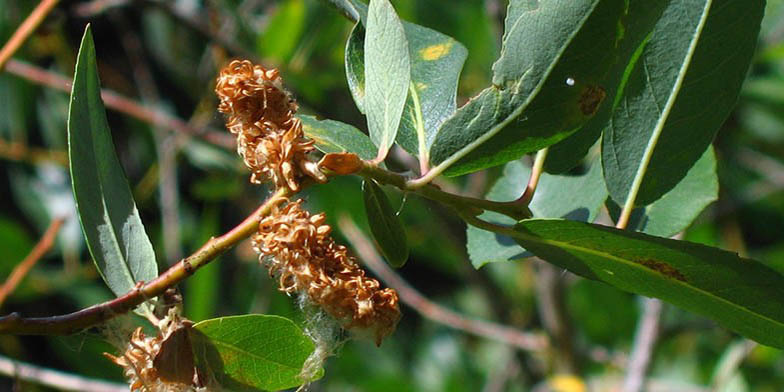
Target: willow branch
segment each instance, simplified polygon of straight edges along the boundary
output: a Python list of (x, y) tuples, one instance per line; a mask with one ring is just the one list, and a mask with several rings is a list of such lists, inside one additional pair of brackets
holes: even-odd
[(524, 332), (514, 328), (486, 321), (469, 318), (439, 305), (429, 300), (406, 282), (390, 268), (386, 264), (380, 257), (367, 237), (363, 235), (352, 221), (344, 217), (339, 220), (339, 227), (346, 236), (360, 257), (371, 271), (375, 274), (388, 286), (397, 290), (401, 301), (416, 310), (420, 315), (437, 323), (481, 337), (503, 343), (525, 351), (539, 351), (547, 349), (549, 344), (545, 335)]
[(28, 146), (22, 143), (14, 142), (9, 142), (0, 138), (0, 158), (21, 162), (36, 164), (47, 162), (53, 163), (62, 166), (68, 166), (68, 161), (67, 152), (63, 151), (42, 149)]
[(43, 0), (38, 5), (18, 28), (4, 46), (0, 50), (0, 70), (1, 72), (7, 62), (35, 30), (57, 4), (60, 0)]
[(97, 380), (90, 379), (83, 377), (18, 361), (0, 355), (0, 373), (10, 377), (46, 386), (60, 390), (87, 392), (128, 392), (128, 385)]
[(0, 288), (0, 305), (1, 307), (8, 295), (13, 292), (29, 271), (50, 249), (54, 243), (58, 232), (64, 222), (64, 218), (57, 218), (52, 221), (42, 237), (27, 256), (15, 267), (5, 282)]
[(638, 392), (643, 390), (646, 376), (653, 356), (653, 352), (659, 335), (661, 317), (663, 305), (660, 300), (651, 298), (644, 298), (644, 309), (635, 336), (633, 348), (627, 368), (627, 372), (622, 389), (623, 392)]
[[(148, 107), (120, 94), (108, 89), (101, 89), (101, 96), (106, 106), (112, 109), (151, 124), (188, 135), (198, 137), (212, 144), (229, 149), (235, 149), (234, 137), (224, 132), (213, 129), (202, 129), (194, 128), (184, 121), (165, 112)], [(5, 71), (34, 83), (65, 92), (70, 93), (72, 81), (68, 78), (22, 61), (8, 60)]]
[(478, 215), (485, 210), (497, 212), (519, 220), (532, 217), (531, 211), (525, 206), (519, 204), (515, 201), (505, 202), (499, 202), (483, 199), (462, 196), (446, 192), (431, 184), (412, 186), (410, 182), (402, 175), (385, 170), (370, 162), (364, 162), (358, 174), (367, 178), (371, 178), (380, 183), (394, 186), (405, 192), (411, 192), (432, 200), (440, 202), (455, 209), (463, 214)]
[(15, 313), (0, 318), (0, 334), (45, 335), (62, 335), (71, 334), (101, 323), (130, 311), (140, 304), (163, 293), (183, 280), (240, 241), (248, 237), (258, 230), (258, 221), (271, 212), (273, 207), (289, 195), (288, 190), (283, 189), (278, 191), (240, 224), (222, 236), (212, 238), (193, 254), (179, 261), (166, 271), (150, 282), (140, 282), (135, 289), (115, 299), (66, 315), (36, 318), (27, 318)]

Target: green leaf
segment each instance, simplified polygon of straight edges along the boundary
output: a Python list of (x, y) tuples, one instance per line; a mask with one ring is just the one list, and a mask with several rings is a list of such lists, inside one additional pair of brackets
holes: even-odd
[(346, 42), (345, 55), (345, 66), (347, 81), (355, 103), (361, 113), (366, 114), (364, 106), (365, 92), (365, 70), (364, 59), (365, 53), (364, 48), (365, 30), (361, 23), (357, 23), (353, 28)]
[[(467, 51), (464, 46), (452, 38), (430, 29), (404, 21), (403, 25), (409, 45), (409, 54), (411, 62), (411, 78), (408, 95), (399, 128), (396, 141), (409, 152), (416, 155), (421, 151), (427, 153), (434, 140), (438, 128), (443, 121), (455, 112), (456, 106), (455, 100), (460, 72), (467, 55)], [(361, 24), (357, 24), (352, 31), (347, 42), (345, 58), (348, 83), (358, 108), (364, 112), (364, 95), (365, 97), (363, 50), (364, 30)]]
[[(435, 165), (433, 173), (446, 171), (445, 175), (460, 175), (503, 163), (558, 142), (579, 130), (596, 133), (596, 128), (604, 125), (616, 92), (621, 86), (624, 70), (658, 18), (666, 2), (611, 0), (547, 1), (531, 2), (520, 0), (510, 1), (501, 55), (494, 65), (493, 85), (476, 96), (442, 124), (431, 149), (431, 160)], [(582, 145), (582, 155), (592, 143), (589, 136)]]
[[(593, 222), (604, 201), (608, 197), (603, 181), (601, 169), (597, 159), (586, 173), (576, 176), (542, 174), (536, 191), (529, 207), (535, 217), (542, 218), (564, 218), (573, 220)], [(469, 225), (467, 229), (467, 251), (474, 267), (479, 268), (488, 263), (517, 260), (532, 256), (510, 237), (480, 229)], [(502, 177), (496, 182), (486, 196), (489, 199), (499, 201), (514, 200), (522, 194), (526, 187), (531, 171), (529, 167), (518, 161), (507, 163)], [(513, 218), (497, 213), (488, 211), (479, 216), (483, 220), (510, 227), (517, 223)]]
[(549, 147), (548, 158), (544, 164), (544, 170), (549, 173), (554, 174), (561, 174), (567, 172), (579, 164), (593, 145), (595, 145), (602, 133), (602, 127), (597, 125), (592, 121), (582, 129), (563, 140)]
[(89, 250), (101, 275), (111, 290), (119, 296), (133, 289), (137, 281), (152, 281), (157, 275), (157, 265), (153, 249), (140, 218), (127, 181), (114, 149), (103, 103), (100, 94), (100, 84), (97, 73), (95, 49), (89, 24), (83, 36), (75, 70), (68, 120), (68, 147), (73, 190), (78, 212)]
[(516, 227), (515, 239), (524, 247), (543, 259), (584, 277), (602, 281), (628, 292), (659, 298), (693, 312), (706, 316), (747, 337), (772, 347), (784, 348), (784, 276), (754, 260), (740, 258), (737, 254), (689, 242), (672, 240), (603, 226), (563, 220), (534, 220), (521, 221)]
[(351, 152), (356, 154), (361, 158), (367, 160), (375, 158), (377, 154), (377, 150), (375, 146), (367, 136), (355, 127), (338, 121), (330, 120), (319, 120), (312, 116), (302, 115), (296, 115), (302, 121), (304, 134), (315, 141), (315, 145), (321, 152), (328, 153)]
[(410, 79), (410, 65), (408, 43), (400, 20), (388, 0), (372, 0), (368, 10), (365, 39), (365, 80), (366, 94), (364, 102), (370, 138), (378, 148), (378, 158), (384, 158), (395, 139), (408, 92)]
[[(686, 176), (671, 190), (659, 199), (651, 204), (633, 210), (627, 229), (663, 237), (670, 237), (686, 229), (693, 221), (708, 205), (717, 200), (719, 184), (716, 172), (716, 161), (713, 148), (709, 148), (689, 171)], [(613, 219), (617, 220), (620, 213), (620, 207), (611, 200), (608, 200), (608, 209)]]
[(678, 184), (707, 148), (734, 105), (754, 52), (764, 5), (763, 1), (705, 0), (672, 1), (665, 11), (635, 65), (628, 73), (628, 81), (609, 125), (603, 135), (603, 165), (608, 188), (613, 199), (622, 206), (637, 189), (634, 205), (650, 204)]
[[(280, 390), (294, 387), (311, 380), (300, 380), (299, 375), (305, 361), (315, 348), (311, 339), (292, 321), (278, 316), (252, 314), (248, 315), (224, 317), (202, 321), (193, 326), (194, 337), (193, 342), (197, 366), (218, 382), (223, 389), (233, 391), (256, 390)], [(317, 378), (322, 376), (323, 371), (317, 374)]]
[(372, 233), (377, 242), (382, 253), (390, 265), (397, 268), (402, 267), (407, 261), (409, 254), (409, 250), (406, 236), (404, 228), (396, 212), (392, 207), (386, 195), (379, 185), (372, 180), (364, 180), (362, 186), (364, 202), (369, 225)]
[(264, 33), (258, 35), (256, 44), (258, 53), (265, 58), (271, 58), (280, 63), (288, 61), (291, 57), (301, 40), (300, 38), (305, 26), (305, 12), (306, 10), (304, 0), (290, 0), (280, 4), (278, 9), (270, 18)]

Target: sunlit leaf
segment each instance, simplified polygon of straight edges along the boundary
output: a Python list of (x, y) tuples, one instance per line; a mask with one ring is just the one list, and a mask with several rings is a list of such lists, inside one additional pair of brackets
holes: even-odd
[(115, 152), (101, 96), (96, 64), (96, 56), (91, 31), (88, 25), (83, 37), (75, 70), (68, 122), (68, 146), (73, 190), (79, 215), (90, 252), (100, 273), (113, 292), (118, 296), (130, 291), (140, 281), (149, 281), (157, 276), (157, 266), (154, 252), (141, 220), (122, 168)]
[[(503, 163), (558, 142), (579, 130), (596, 134), (596, 127), (602, 127), (610, 112), (616, 91), (621, 87), (623, 72), (655, 23), (667, 1), (586, 0), (563, 2), (554, 0), (533, 2), (518, 0), (509, 2), (501, 55), (493, 67), (493, 85), (476, 96), (441, 125), (430, 152), (436, 173), (445, 170), (447, 175), (460, 175)], [(589, 136), (574, 159), (578, 161), (592, 143)]]
[(369, 5), (364, 47), (365, 53), (365, 83), (366, 93), (364, 101), (364, 108), (366, 113), (370, 138), (378, 148), (380, 158), (384, 158), (396, 137), (409, 88), (411, 64), (410, 66), (408, 43), (400, 20), (388, 0), (373, 0)]
[[(315, 348), (312, 341), (293, 321), (277, 316), (252, 314), (248, 315), (224, 317), (202, 321), (193, 326), (193, 344), (197, 365), (203, 372), (216, 380), (223, 389), (233, 391), (280, 390), (295, 387), (303, 383), (299, 376), (305, 361)], [(315, 377), (320, 377), (323, 372), (319, 372)]]
[(300, 115), (296, 118), (298, 118), (302, 121), (304, 134), (309, 138), (315, 140), (315, 146), (321, 151), (325, 153), (330, 153), (351, 152), (356, 154), (361, 158), (367, 160), (375, 158), (377, 154), (377, 150), (369, 138), (355, 127), (338, 121), (330, 120), (319, 120), (312, 116)]

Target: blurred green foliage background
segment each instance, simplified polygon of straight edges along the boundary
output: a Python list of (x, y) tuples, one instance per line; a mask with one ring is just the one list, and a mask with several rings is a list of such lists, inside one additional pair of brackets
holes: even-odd
[[(245, 57), (280, 69), (288, 88), (297, 96), (302, 112), (339, 120), (365, 130), (365, 121), (350, 97), (343, 66), (344, 42), (353, 25), (322, 0), (97, 0), (62, 2), (14, 57), (70, 78), (84, 24), (92, 23), (103, 86), (187, 121), (194, 128), (224, 130), (212, 90), (218, 69), (231, 58)], [(584, 390), (609, 390), (621, 380), (639, 314), (640, 299), (606, 285), (565, 275), (565, 302), (578, 351), (579, 379), (558, 378), (552, 353), (526, 353), (428, 321), (406, 306), (398, 331), (378, 349), (370, 341), (350, 340), (326, 365), (326, 376), (311, 387), (313, 391), (464, 391)], [(26, 255), (54, 217), (68, 216), (57, 245), (34, 269), (3, 306), (2, 314), (18, 311), (34, 317), (72, 312), (112, 297), (89, 258), (75, 213), (65, 158), (68, 95), (5, 72), (0, 77), (0, 280)], [(685, 239), (735, 251), (784, 270), (784, 0), (769, 0), (756, 56), (736, 109), (715, 140), (722, 195), (685, 234)], [(233, 228), (265, 197), (267, 190), (247, 183), (248, 174), (233, 151), (109, 110), (114, 141), (159, 260), (172, 263), (198, 248), (205, 240)], [(468, 316), (534, 330), (543, 327), (536, 298), (537, 265), (533, 262), (495, 263), (474, 271), (465, 252), (465, 226), (450, 212), (414, 196), (403, 199), (400, 195), (392, 202), (401, 206), (413, 258), (398, 272), (429, 299)], [(743, 339), (693, 314), (666, 305), (662, 339), (655, 352), (651, 376), (654, 390), (706, 391), (717, 384), (722, 391), (784, 391), (784, 356), (780, 350), (746, 344)], [(195, 321), (225, 315), (268, 312), (302, 320), (293, 300), (278, 292), (246, 242), (195, 274), (182, 287), (186, 316)], [(461, 77), (458, 105), (489, 84), (490, 67), (498, 54), (505, 4), (504, 0), (398, 0), (393, 3), (401, 18), (448, 34), (467, 46), (470, 53)], [(106, 338), (121, 326), (113, 326), (68, 337), (0, 336), (0, 353), (13, 358), (90, 377), (121, 380), (120, 370), (99, 354), (116, 351)], [(342, 178), (306, 191), (307, 204), (312, 211), (326, 211), (332, 225), (345, 214), (366, 230), (358, 179)], [(0, 41), (4, 43), (37, 3), (31, 0), (0, 0)], [(497, 168), (442, 184), (469, 194), (482, 195), (501, 171)], [(738, 368), (724, 375), (720, 366), (742, 347), (753, 347)], [(0, 389), (11, 388), (16, 382), (2, 377)], [(24, 383), (19, 390), (48, 390)]]

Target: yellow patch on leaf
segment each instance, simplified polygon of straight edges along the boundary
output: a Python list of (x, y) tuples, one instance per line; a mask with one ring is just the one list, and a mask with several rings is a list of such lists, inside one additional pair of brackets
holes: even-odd
[(445, 42), (447, 43), (438, 44), (429, 46), (420, 50), (420, 54), (423, 59), (427, 61), (432, 61), (437, 60), (443, 57), (449, 53), (453, 45), (453, 42)]

